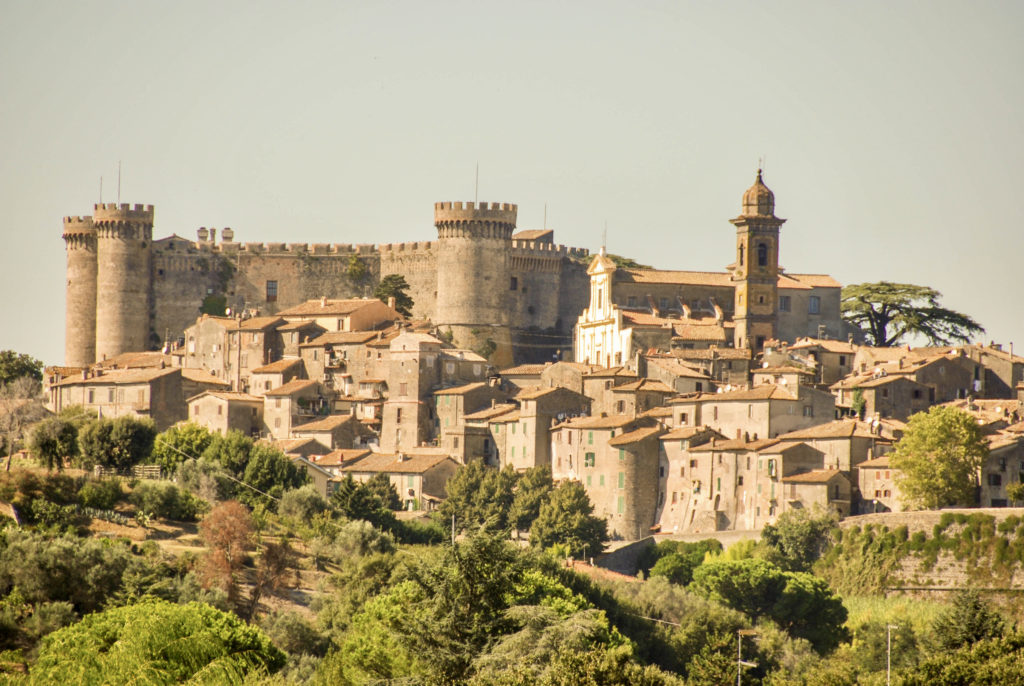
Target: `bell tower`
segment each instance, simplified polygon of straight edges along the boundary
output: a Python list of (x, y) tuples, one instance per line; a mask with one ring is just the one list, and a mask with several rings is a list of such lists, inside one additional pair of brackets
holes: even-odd
[(735, 288), (734, 316), (735, 326), (734, 346), (759, 351), (767, 340), (775, 338), (777, 327), (777, 286), (779, 271), (779, 229), (786, 220), (774, 215), (774, 193), (764, 184), (760, 168), (755, 183), (743, 194), (741, 215), (729, 221), (736, 227), (736, 263), (730, 267)]

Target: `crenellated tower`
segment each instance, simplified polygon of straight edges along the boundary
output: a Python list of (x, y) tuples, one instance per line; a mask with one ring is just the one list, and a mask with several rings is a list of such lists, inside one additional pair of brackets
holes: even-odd
[(510, 306), (510, 293), (517, 291), (510, 270), (511, 236), (516, 227), (517, 206), (511, 203), (435, 202), (434, 219), (438, 234), (437, 269), (437, 298), (435, 322), (442, 332), (451, 331), (457, 346), (482, 352), (491, 347), (488, 341), (493, 342), (492, 362), (499, 366), (512, 365)]
[(765, 342), (776, 337), (777, 325), (777, 288), (779, 272), (779, 229), (786, 220), (774, 215), (774, 193), (764, 184), (760, 168), (755, 183), (743, 194), (741, 215), (729, 221), (736, 227), (737, 256), (735, 264), (731, 265), (732, 279), (735, 284), (735, 347), (760, 350)]
[(154, 210), (152, 205), (95, 204), (93, 220), (96, 233), (97, 259), (95, 324), (96, 328), (95, 359), (99, 361), (129, 351), (141, 351), (150, 349), (151, 287), (151, 250)]
[(95, 362), (96, 342), (97, 261), (97, 246), (96, 231), (91, 216), (68, 216), (63, 219), (63, 239), (66, 245), (67, 260), (66, 275), (66, 297), (65, 366), (84, 367)]

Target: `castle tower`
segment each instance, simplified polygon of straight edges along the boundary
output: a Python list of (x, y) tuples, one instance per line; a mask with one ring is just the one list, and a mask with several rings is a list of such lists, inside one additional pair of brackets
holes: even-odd
[(511, 284), (509, 258), (511, 247), (511, 236), (516, 227), (517, 205), (505, 203), (435, 202), (435, 223), (438, 233), (438, 249), (437, 266), (438, 278), (435, 322), (442, 333), (452, 332), (456, 346), (482, 352), (491, 351), (490, 360), (499, 367), (512, 365), (509, 293), (516, 287)]
[(93, 222), (96, 230), (97, 250), (96, 335), (95, 353), (97, 362), (127, 351), (142, 351), (150, 348), (150, 312), (151, 250), (154, 210), (152, 205), (109, 204), (95, 204)]
[(736, 227), (737, 256), (735, 264), (731, 266), (732, 280), (735, 284), (735, 346), (758, 350), (762, 348), (765, 341), (775, 338), (777, 325), (777, 286), (779, 270), (779, 229), (786, 220), (774, 216), (774, 194), (763, 182), (760, 168), (755, 183), (743, 195), (741, 215), (729, 221)]
[(66, 282), (65, 366), (84, 367), (95, 362), (96, 342), (97, 248), (96, 231), (91, 217), (68, 216), (63, 219), (63, 238), (66, 244), (67, 259)]

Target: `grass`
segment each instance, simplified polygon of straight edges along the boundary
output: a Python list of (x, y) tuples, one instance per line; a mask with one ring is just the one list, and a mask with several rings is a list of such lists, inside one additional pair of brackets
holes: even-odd
[(843, 603), (848, 612), (847, 626), (854, 627), (869, 621), (891, 624), (911, 626), (916, 634), (921, 635), (931, 626), (936, 617), (949, 606), (944, 601), (921, 599), (908, 596), (849, 596), (843, 598)]

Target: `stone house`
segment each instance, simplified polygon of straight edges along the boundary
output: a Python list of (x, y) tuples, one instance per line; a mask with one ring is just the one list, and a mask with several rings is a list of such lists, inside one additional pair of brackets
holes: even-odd
[(300, 346), (312, 340), (325, 333), (325, 329), (313, 321), (301, 320), (299, 321), (290, 321), (279, 326), (277, 330), (281, 340), (283, 356), (287, 358), (300, 358)]
[(862, 514), (878, 512), (900, 512), (904, 511), (902, 496), (895, 478), (898, 472), (890, 467), (889, 455), (884, 455), (862, 462), (856, 469), (857, 484), (861, 499), (860, 511)]
[(269, 434), (276, 439), (289, 438), (293, 429), (328, 413), (331, 405), (329, 395), (320, 383), (312, 380), (294, 379), (279, 387), (265, 392), (264, 419)]
[(63, 408), (73, 405), (80, 405), (104, 418), (127, 416), (152, 419), (160, 432), (187, 416), (182, 369), (161, 367), (105, 371), (101, 369), (91, 371), (83, 370), (80, 374), (67, 377), (48, 387), (48, 407), (55, 412), (60, 412)]
[(819, 506), (823, 509), (835, 511), (841, 518), (851, 514), (851, 485), (848, 477), (838, 470), (813, 470), (808, 472), (790, 475), (781, 479), (785, 505), (783, 511)]
[[(588, 365), (575, 362), (559, 361), (554, 363), (544, 365), (538, 385), (544, 387), (560, 387), (584, 394), (583, 381), (585, 375), (600, 370), (598, 365)], [(525, 387), (529, 384), (516, 384), (521, 388)]]
[(263, 395), (268, 391), (278, 388), (292, 380), (304, 378), (305, 370), (301, 359), (295, 358), (285, 358), (251, 370), (250, 375), (250, 392), (254, 395)]
[(751, 373), (751, 386), (755, 387), (767, 384), (793, 388), (802, 385), (813, 385), (814, 373), (808, 370), (792, 366), (769, 366), (753, 369)]
[(610, 393), (613, 400), (613, 414), (623, 414), (637, 416), (654, 408), (663, 406), (668, 399), (676, 394), (674, 390), (663, 382), (647, 378), (643, 378), (634, 382), (616, 386), (610, 389)]
[(292, 456), (292, 463), (301, 468), (305, 471), (318, 494), (325, 499), (329, 497), (331, 490), (330, 486), (333, 475), (328, 471), (309, 458), (300, 455)]
[(535, 467), (551, 465), (551, 428), (568, 417), (588, 414), (591, 401), (586, 396), (564, 388), (546, 388), (522, 389), (513, 399), (519, 404), (516, 421), (511, 421), (512, 413), (500, 417), (493, 425), (505, 424), (504, 448), (508, 451), (499, 456), (502, 467), (509, 464), (520, 471)]
[(263, 416), (264, 404), (263, 398), (243, 393), (223, 391), (208, 391), (188, 399), (188, 417), (190, 421), (205, 427), (212, 432), (224, 434), (231, 430), (237, 430), (249, 436), (258, 436), (262, 433), (264, 426)]
[(745, 348), (732, 348), (712, 347), (708, 349), (673, 349), (670, 354), (684, 363), (701, 370), (710, 377), (716, 386), (738, 388), (747, 386), (749, 381), (752, 352)]
[(696, 458), (691, 458), (689, 454), (690, 449), (707, 443), (713, 439), (720, 441), (724, 440), (724, 436), (707, 427), (700, 426), (674, 428), (658, 437), (661, 444), (659, 467), (659, 507), (656, 517), (658, 530), (664, 533), (678, 533), (685, 530), (689, 522), (686, 515), (694, 511), (688, 506), (693, 493), (693, 476), (689, 470), (698, 468)]
[(326, 331), (334, 332), (365, 331), (384, 328), (397, 321), (401, 321), (405, 318), (392, 307), (375, 298), (333, 299), (322, 298), (308, 301), (301, 304), (279, 311), (277, 315), (290, 322), (311, 321)]
[(278, 450), (288, 457), (302, 457), (307, 459), (311, 459), (315, 456), (322, 456), (330, 453), (330, 448), (314, 438), (305, 437), (301, 438), (294, 438), (274, 440), (264, 440), (260, 442)]
[[(499, 402), (507, 400), (508, 394), (494, 384), (482, 381), (438, 390), (434, 394), (440, 446), (446, 449), (450, 455), (458, 456), (460, 462), (465, 463), (470, 460), (486, 457), (484, 452), (469, 452), (470, 448), (466, 441), (465, 417), (483, 409), (492, 407)], [(473, 448), (483, 451), (486, 446), (474, 443)]]
[(518, 388), (523, 388), (537, 386), (541, 385), (541, 378), (543, 371), (549, 366), (546, 364), (524, 364), (499, 370), (499, 373), (502, 379), (511, 385)]
[(893, 418), (904, 421), (917, 412), (924, 411), (934, 403), (935, 389), (922, 383), (917, 382), (909, 375), (900, 374), (890, 375), (883, 372), (879, 375), (870, 377), (855, 375), (846, 378), (834, 384), (831, 388), (836, 397), (836, 406), (847, 414), (856, 414), (855, 405), (859, 394), (864, 403), (862, 413), (865, 417)]
[(985, 507), (1006, 507), (1014, 504), (1006, 493), (1006, 485), (1024, 482), (1024, 435), (1007, 431), (1001, 431), (988, 437), (989, 453), (981, 472), (980, 506)]
[(404, 509), (411, 510), (432, 510), (435, 504), (447, 497), (445, 485), (458, 469), (457, 463), (439, 450), (418, 449), (412, 451), (397, 453), (373, 453), (342, 466), (340, 470), (342, 477), (350, 475), (357, 481), (364, 482), (381, 473), (386, 474), (398, 493)]
[(371, 454), (370, 449), (360, 448), (355, 449), (336, 449), (323, 456), (313, 456), (313, 461), (320, 467), (331, 474), (332, 479), (333, 478), (342, 476), (341, 468)]
[(834, 399), (831, 394), (805, 386), (787, 387), (766, 384), (752, 389), (711, 394), (705, 393), (679, 397), (669, 401), (674, 410), (674, 426), (695, 426), (706, 424), (727, 436), (768, 438), (829, 421), (834, 418)]
[(637, 381), (639, 377), (635, 371), (620, 366), (601, 369), (583, 375), (583, 394), (592, 400), (591, 410), (595, 415), (603, 413), (614, 414), (615, 398), (610, 392), (615, 387)]
[(343, 394), (351, 394), (351, 387), (365, 378), (381, 378), (386, 376), (388, 359), (384, 359), (383, 350), (371, 349), (366, 344), (382, 338), (381, 332), (367, 331), (356, 331), (352, 332), (332, 332), (324, 333), (300, 345), (299, 354), (311, 379), (319, 380), (327, 386)]
[(442, 341), (430, 335), (407, 332), (396, 337), (389, 343), (390, 359), (387, 377), (389, 394), (383, 406), (381, 441), (382, 451), (388, 453), (412, 449), (422, 445), (432, 437), (434, 413), (430, 398), (433, 390), (440, 385), (442, 377)]
[(643, 366), (642, 371), (647, 378), (664, 383), (668, 386), (677, 394), (684, 394), (696, 392), (713, 391), (714, 387), (710, 377), (706, 373), (687, 364), (674, 357), (657, 355), (645, 355), (641, 358)]
[[(518, 421), (518, 409), (514, 403), (503, 403), (492, 406), (464, 416), (460, 441), (461, 449), (453, 452), (455, 458), (465, 463), (470, 459), (481, 455), (486, 464), (496, 467), (501, 465), (501, 455), (508, 455), (506, 438), (511, 431), (501, 432), (502, 427), (508, 429), (513, 421)], [(516, 419), (504, 422), (500, 419), (506, 415), (515, 415)]]
[(984, 370), (983, 384), (986, 398), (1016, 398), (1016, 387), (1024, 380), (1024, 357), (1013, 355), (1013, 347), (1011, 343), (1009, 351), (1004, 351), (1001, 345), (991, 344), (989, 346), (979, 345), (966, 345), (963, 349), (967, 357), (979, 364)]
[(205, 369), (215, 376), (231, 383), (233, 390), (247, 390), (251, 371), (281, 358), (284, 346), (276, 329), (286, 321), (278, 317), (254, 317), (246, 319), (213, 316), (204, 314), (191, 326), (185, 330), (185, 352), (183, 360), (184, 367)]
[(815, 367), (815, 373), (812, 382), (817, 384), (828, 385), (833, 384), (852, 373), (854, 369), (854, 360), (858, 347), (852, 343), (837, 340), (806, 338), (802, 338), (787, 347), (788, 352), (804, 359)]
[(328, 451), (340, 449), (350, 449), (358, 447), (366, 430), (356, 416), (349, 414), (334, 414), (292, 427), (291, 436), (296, 439), (303, 438), (313, 439), (327, 447)]

